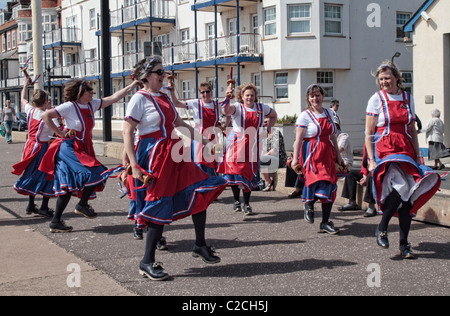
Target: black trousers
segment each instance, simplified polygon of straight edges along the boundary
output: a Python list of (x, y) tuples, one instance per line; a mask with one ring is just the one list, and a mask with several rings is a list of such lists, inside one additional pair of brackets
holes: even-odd
[[(345, 179), (344, 186), (342, 192), (342, 197), (349, 199), (351, 201), (356, 201), (357, 184), (363, 177), (361, 174), (359, 169), (352, 169), (349, 174)], [(364, 195), (363, 200), (368, 203), (377, 204), (373, 197), (372, 186), (373, 183), (371, 174), (369, 173), (367, 177), (366, 191)]]

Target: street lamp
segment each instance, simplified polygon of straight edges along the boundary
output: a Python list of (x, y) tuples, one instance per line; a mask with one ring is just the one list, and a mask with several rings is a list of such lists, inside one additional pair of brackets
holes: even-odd
[(391, 62), (392, 60), (393, 65), (394, 63), (394, 59), (400, 57), (401, 55), (401, 53), (400, 52), (396, 52), (392, 57)]

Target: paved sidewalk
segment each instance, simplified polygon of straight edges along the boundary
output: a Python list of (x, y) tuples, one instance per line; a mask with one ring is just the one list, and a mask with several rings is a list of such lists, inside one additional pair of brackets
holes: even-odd
[[(361, 211), (339, 212), (335, 209), (345, 201), (338, 199), (333, 208), (332, 220), (341, 231), (340, 236), (317, 234), (321, 216), (320, 205), (316, 213), (316, 224), (310, 225), (303, 220), (303, 206), (300, 201), (285, 198), (290, 191), (281, 187), (274, 192), (254, 192), (251, 201), (256, 216), (248, 217), (232, 211), (232, 194), (227, 189), (220, 198), (208, 211), (207, 239), (218, 251), (223, 262), (215, 265), (208, 265), (191, 256), (194, 233), (191, 219), (184, 219), (166, 228), (164, 235), (168, 239), (169, 252), (157, 252), (157, 258), (172, 277), (166, 282), (152, 282), (139, 276), (138, 265), (144, 250), (144, 242), (132, 240), (132, 223), (126, 220), (128, 201), (119, 197), (115, 180), (111, 179), (106, 188), (92, 204), (100, 216), (92, 221), (73, 214), (76, 199), (72, 199), (63, 217), (75, 230), (69, 234), (50, 234), (47, 220), (24, 214), (28, 198), (18, 195), (11, 187), (18, 178), (11, 174), (11, 165), (18, 161), (24, 143), (7, 144), (0, 138), (0, 150), (3, 154), (0, 175), (0, 295), (109, 295), (113, 296), (134, 295), (179, 296), (247, 296), (362, 295), (450, 295), (450, 228), (414, 222), (410, 238), (417, 260), (401, 260), (398, 254), (398, 225), (393, 219), (390, 231), (392, 248), (384, 251), (375, 244), (374, 232), (380, 218), (364, 218)], [(109, 168), (118, 164), (120, 160), (102, 157), (101, 161)], [(80, 274), (66, 269), (73, 263), (80, 266)], [(77, 276), (81, 277), (80, 287), (67, 286), (77, 281)], [(50, 207), (54, 207), (55, 200), (51, 200)]]

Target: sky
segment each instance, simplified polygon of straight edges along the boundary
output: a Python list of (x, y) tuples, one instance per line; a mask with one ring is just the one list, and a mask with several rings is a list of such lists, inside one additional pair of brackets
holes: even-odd
[(3, 9), (1, 8), (5, 9), (6, 7), (7, 0), (0, 0), (0, 9)]

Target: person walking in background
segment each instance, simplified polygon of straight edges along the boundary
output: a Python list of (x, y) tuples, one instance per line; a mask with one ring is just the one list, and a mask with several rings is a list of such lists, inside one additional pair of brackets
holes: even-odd
[(374, 197), (383, 216), (376, 230), (377, 244), (383, 248), (389, 248), (388, 227), (391, 218), (395, 215), (399, 217), (400, 235), (399, 247), (402, 257), (406, 259), (414, 258), (408, 239), (412, 218), (416, 213), (435, 193), (439, 188), (441, 181), (440, 176), (429, 168), (421, 164), (421, 158), (417, 136), (417, 131), (414, 123), (415, 115), (415, 107), (413, 97), (403, 88), (401, 75), (397, 67), (391, 61), (386, 61), (379, 66), (375, 75), (380, 91), (376, 92), (369, 100), (366, 111), (366, 134), (365, 143), (369, 161), (368, 171), (373, 173), (374, 191)]
[[(112, 105), (133, 91), (139, 84), (136, 80), (125, 88), (110, 96), (99, 99), (93, 99), (94, 91), (91, 83), (82, 79), (75, 79), (66, 84), (64, 91), (64, 97), (65, 103), (42, 114), (42, 119), (49, 128), (59, 137), (51, 145), (38, 169), (54, 176), (54, 187), (55, 193), (58, 197), (54, 215), (50, 227), (51, 233), (62, 232), (70, 232), (73, 228), (64, 224), (61, 217), (71, 198), (72, 194), (77, 195), (80, 199), (75, 208), (75, 213), (90, 219), (96, 218), (97, 214), (88, 203), (89, 199), (96, 198), (96, 192), (103, 191), (106, 180), (102, 177), (102, 173), (107, 170), (96, 158), (92, 140), (92, 133), (95, 123), (95, 112)], [(65, 125), (65, 130), (60, 130), (52, 120), (64, 117)]]
[(306, 92), (306, 100), (309, 107), (299, 115), (296, 125), (296, 139), (294, 144), (294, 148), (292, 166), (300, 165), (305, 179), (305, 186), (303, 190), (303, 200), (305, 203), (305, 220), (309, 223), (314, 223), (314, 203), (319, 199), (322, 203), (322, 221), (320, 225), (320, 232), (332, 234), (338, 234), (339, 230), (334, 227), (334, 223), (330, 220), (331, 210), (336, 197), (337, 183), (337, 177), (336, 164), (345, 168), (345, 164), (341, 156), (336, 137), (336, 129), (331, 112), (322, 106), (325, 92), (323, 88), (317, 84), (310, 85)]
[(266, 104), (258, 103), (257, 96), (257, 89), (255, 85), (251, 83), (246, 83), (237, 88), (236, 99), (239, 101), (233, 105), (226, 106), (222, 108), (222, 113), (226, 116), (231, 117), (232, 123), (232, 131), (229, 133), (223, 161), (219, 164), (218, 172), (223, 174), (232, 189), (235, 202), (234, 201), (233, 211), (237, 212), (242, 210), (240, 200), (240, 191), (243, 187), (244, 203), (244, 215), (253, 215), (253, 210), (250, 205), (251, 190), (258, 185), (260, 177), (260, 131), (264, 124), (265, 117), (269, 119), (267, 127), (268, 133), (270, 133), (277, 120), (277, 113)]
[(441, 112), (437, 109), (435, 109), (431, 112), (432, 118), (428, 123), (426, 130), (426, 135), (428, 142), (429, 146), (428, 157), (429, 160), (434, 160), (434, 167), (431, 169), (438, 170), (436, 169), (442, 170), (446, 166), (441, 162), (440, 158), (450, 157), (450, 150), (444, 146), (444, 124), (440, 117)]
[(17, 119), (15, 109), (11, 107), (11, 102), (10, 100), (6, 100), (6, 105), (4, 109), (2, 111), (2, 123), (5, 128), (6, 140), (8, 144), (12, 144), (12, 126), (13, 122), (18, 120)]

